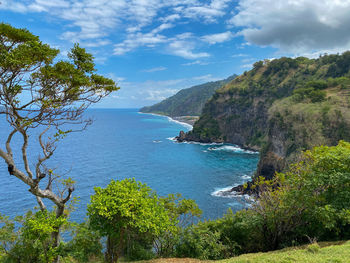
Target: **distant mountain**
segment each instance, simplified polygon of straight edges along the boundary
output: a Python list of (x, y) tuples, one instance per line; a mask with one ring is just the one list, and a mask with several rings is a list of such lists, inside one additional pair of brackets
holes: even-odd
[(232, 75), (226, 79), (213, 82), (206, 83), (189, 88), (180, 90), (179, 92), (172, 96), (152, 106), (143, 107), (140, 111), (146, 113), (156, 113), (169, 116), (199, 116), (202, 112), (202, 110), (206, 102), (211, 98), (215, 91), (232, 80), (238, 76), (236, 75)]

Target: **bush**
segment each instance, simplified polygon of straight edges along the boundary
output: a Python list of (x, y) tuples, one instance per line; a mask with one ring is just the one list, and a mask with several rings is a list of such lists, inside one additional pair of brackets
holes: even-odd
[(88, 212), (92, 228), (100, 232), (103, 236), (107, 237), (106, 256), (107, 262), (112, 262), (117, 261), (127, 244), (128, 239), (131, 233), (136, 235), (141, 234), (149, 234), (154, 238), (164, 231), (174, 229), (174, 226), (166, 209), (162, 200), (146, 185), (133, 179), (126, 179), (119, 181), (112, 180), (106, 188), (95, 187), (95, 193), (91, 198), (91, 204), (88, 205)]
[(309, 97), (312, 103), (321, 102), (325, 100), (326, 98), (326, 92), (324, 91), (318, 90), (314, 90), (310, 92)]
[[(8, 220), (8, 217), (0, 216), (0, 223), (2, 226), (0, 230), (0, 241), (1, 247), (0, 252), (5, 254), (4, 262), (9, 262), (24, 263), (31, 262), (42, 263), (53, 262), (59, 255), (64, 255), (63, 248), (63, 244), (61, 244), (57, 247), (52, 247), (51, 235), (56, 229), (62, 227), (67, 224), (67, 220), (62, 217), (56, 218), (55, 212), (39, 211), (35, 213), (30, 211), (23, 217), (16, 217), (15, 221)], [(20, 225), (17, 229), (15, 223)]]
[(319, 252), (321, 248), (320, 247), (317, 243), (313, 243), (313, 244), (308, 245), (306, 249), (306, 251), (307, 251), (314, 254)]
[(79, 262), (89, 262), (90, 259), (102, 259), (102, 245), (100, 241), (101, 237), (99, 233), (91, 229), (88, 222), (84, 222), (74, 226), (72, 233), (72, 239), (66, 244), (65, 248), (66, 254), (68, 254), (72, 257)]
[(221, 242), (220, 238), (221, 234), (219, 230), (210, 228), (210, 222), (201, 223), (197, 224), (185, 229), (180, 240), (176, 250), (178, 257), (187, 257), (198, 258), (207, 260), (208, 259), (218, 259), (225, 258), (229, 256), (228, 251), (229, 247)]

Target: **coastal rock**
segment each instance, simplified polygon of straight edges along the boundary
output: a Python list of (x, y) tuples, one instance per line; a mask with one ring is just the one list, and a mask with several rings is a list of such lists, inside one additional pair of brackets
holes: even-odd
[[(213, 96), (204, 107), (203, 112), (199, 119), (194, 125), (192, 131), (180, 136), (182, 141), (213, 142), (223, 142), (235, 144), (243, 148), (258, 150), (261, 154), (255, 177), (262, 176), (270, 180), (277, 173), (286, 168), (288, 164), (297, 161), (300, 152), (321, 145), (336, 145), (340, 139), (350, 141), (350, 101), (343, 98), (349, 98), (350, 81), (348, 77), (350, 66), (350, 51), (341, 55), (324, 56), (314, 60), (303, 58), (283, 58), (254, 64), (253, 69), (243, 74), (216, 91)], [(249, 191), (249, 184), (247, 191), (241, 185), (232, 190), (239, 192)], [(317, 97), (310, 97), (312, 93)], [(339, 68), (338, 72), (333, 70)], [(346, 65), (345, 69), (342, 65)]]
[(179, 134), (179, 136), (175, 137), (178, 142), (183, 142), (185, 140), (186, 136), (185, 132), (181, 130)]

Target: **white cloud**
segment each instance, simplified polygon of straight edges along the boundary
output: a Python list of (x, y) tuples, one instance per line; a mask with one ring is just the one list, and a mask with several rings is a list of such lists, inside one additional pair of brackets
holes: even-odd
[(247, 63), (249, 64), (245, 64), (241, 65), (241, 68), (250, 69), (254, 66), (253, 65), (252, 63)]
[(218, 78), (214, 78), (211, 74), (206, 74), (208, 75), (205, 75), (193, 77), (194, 80), (202, 81), (205, 82), (218, 80)]
[[(25, 0), (3, 0), (0, 9), (9, 10), (19, 13), (25, 13), (34, 12), (48, 15), (52, 18), (63, 20), (66, 24), (60, 25), (64, 30), (60, 38), (67, 41), (74, 42), (82, 42), (88, 47), (99, 47), (114, 44), (114, 54), (120, 55), (131, 51), (139, 47), (162, 47), (159, 51), (170, 50), (170, 54), (192, 59), (209, 56), (204, 52), (197, 52), (193, 38), (188, 49), (183, 46), (178, 50), (174, 50), (181, 43), (168, 44), (173, 40), (177, 41), (190, 38), (191, 33), (186, 33), (183, 35), (173, 36), (168, 32), (164, 33), (166, 30), (177, 26), (176, 22), (182, 24), (195, 21), (199, 23), (217, 23), (217, 19), (230, 12), (229, 8), (232, 0), (174, 0), (170, 1), (166, 0), (120, 0), (116, 1), (100, 0), (35, 0), (31, 1)], [(151, 31), (148, 28), (153, 26), (155, 22), (163, 22)], [(166, 41), (167, 45), (162, 46)]]
[(340, 52), (346, 49), (350, 48), (350, 0), (287, 0), (240, 0), (236, 15), (233, 16), (229, 23), (235, 26), (242, 27), (240, 34), (250, 43), (262, 46), (273, 46), (278, 48), (283, 52), (291, 52), (295, 54), (310, 53), (317, 51), (332, 50)]
[(166, 23), (167, 22), (173, 22), (180, 19), (182, 17), (178, 14), (171, 14), (173, 15), (169, 15), (165, 17), (160, 18), (160, 22), (161, 21)]
[(202, 40), (210, 44), (213, 44), (225, 42), (231, 40), (234, 36), (234, 34), (232, 32), (228, 31), (226, 32), (221, 33), (206, 35), (201, 37)]
[(168, 41), (166, 37), (163, 35), (153, 33), (155, 32), (146, 33), (136, 32), (138, 33), (129, 34), (127, 39), (120, 43), (115, 45), (114, 50), (114, 54), (117, 55), (122, 55), (135, 49), (142, 46), (151, 47), (153, 47), (158, 44), (164, 43)]
[(188, 32), (182, 33), (169, 38), (164, 35), (160, 34), (160, 32), (171, 27), (171, 24), (163, 24), (147, 33), (143, 33), (139, 32), (135, 33), (130, 33), (127, 39), (122, 42), (115, 45), (114, 48), (114, 55), (123, 55), (140, 47), (146, 47), (153, 48), (163, 43), (166, 53), (182, 57), (186, 59), (196, 59), (200, 58), (209, 57), (210, 54), (203, 52), (196, 52), (196, 38), (192, 33)]
[(201, 65), (208, 65), (209, 63), (210, 62), (205, 62), (198, 60), (192, 62), (181, 64), (184, 66)]
[(161, 89), (159, 90), (147, 90), (144, 92), (143, 92), (139, 94), (145, 96), (145, 100), (152, 101), (160, 101), (165, 99), (173, 95), (180, 90), (176, 89)]
[(184, 58), (187, 59), (195, 59), (208, 57), (211, 55), (205, 52), (196, 52), (194, 51), (195, 47), (193, 42), (181, 40), (175, 40), (170, 43), (168, 48), (170, 53)]
[(149, 69), (142, 70), (142, 72), (152, 73), (153, 72), (163, 71), (167, 69), (166, 67), (160, 66), (161, 67), (157, 67)]
[(234, 58), (245, 57), (250, 56), (248, 54), (238, 53), (240, 54), (235, 54), (231, 56)]
[(188, 18), (197, 19), (201, 19), (206, 23), (215, 23), (217, 18), (225, 15), (227, 10), (228, 4), (232, 1), (230, 0), (213, 0), (208, 4), (198, 3), (194, 5), (189, 6), (181, 10), (183, 16)]

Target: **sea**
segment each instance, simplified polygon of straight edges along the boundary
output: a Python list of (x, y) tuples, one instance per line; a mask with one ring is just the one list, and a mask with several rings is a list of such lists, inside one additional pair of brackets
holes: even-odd
[[(221, 217), (230, 209), (236, 211), (249, 207), (251, 203), (250, 197), (234, 194), (227, 194), (226, 190), (250, 180), (255, 170), (259, 157), (258, 153), (242, 149), (235, 145), (225, 144), (180, 143), (174, 140), (181, 130), (188, 131), (193, 127), (186, 124), (177, 122), (168, 117), (141, 113), (136, 109), (89, 109), (85, 114), (85, 118), (91, 118), (95, 121), (84, 131), (71, 133), (60, 141), (54, 154), (48, 165), (60, 177), (57, 182), (64, 178), (70, 177), (76, 182), (73, 196), (80, 200), (75, 204), (76, 210), (70, 215), (73, 221), (82, 222), (86, 216), (86, 207), (90, 200), (90, 196), (94, 194), (94, 187), (106, 187), (111, 180), (121, 180), (125, 178), (133, 178), (146, 184), (154, 190), (159, 195), (163, 196), (173, 193), (181, 193), (183, 197), (195, 200), (199, 207), (203, 211), (202, 220), (215, 219)], [(28, 186), (8, 173), (6, 163), (1, 158), (0, 163), (0, 213), (12, 217), (23, 214), (37, 205), (35, 199), (28, 191)], [(39, 147), (35, 141), (36, 134), (33, 130), (28, 150), (32, 168), (39, 155)], [(3, 116), (0, 120), (0, 147), (4, 148), (9, 128)], [(13, 140), (12, 147), (15, 152), (15, 161), (20, 162), (21, 137), (17, 134)], [(51, 208), (52, 204), (46, 199), (47, 206)]]

